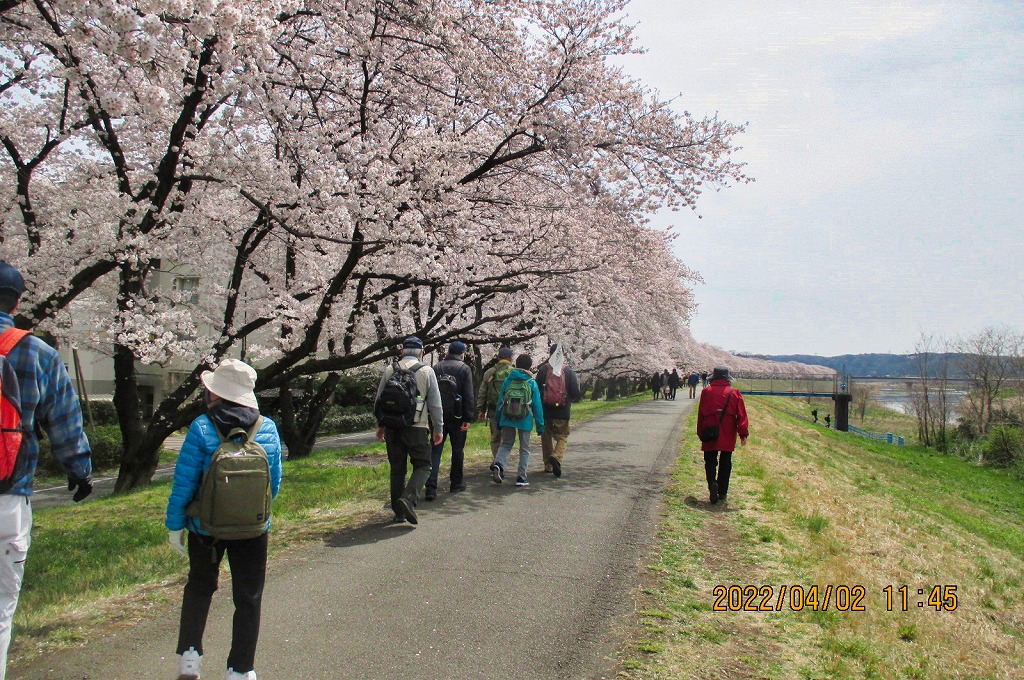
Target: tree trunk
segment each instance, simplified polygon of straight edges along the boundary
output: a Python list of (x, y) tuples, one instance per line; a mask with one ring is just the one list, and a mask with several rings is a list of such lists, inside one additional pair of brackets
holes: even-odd
[(618, 384), (617, 380), (615, 378), (607, 379), (607, 389), (606, 400), (613, 400), (617, 399), (619, 395)]
[(340, 373), (329, 373), (324, 381), (317, 388), (312, 377), (306, 379), (304, 394), (297, 398), (293, 393), (291, 383), (281, 388), (279, 402), (279, 431), (288, 450), (288, 460), (301, 458), (311, 454), (321, 425), (333, 403), (333, 393), (341, 379)]
[(123, 443), (121, 464), (117, 482), (115, 486), (116, 491), (126, 490), (150, 483), (159, 461), (158, 450), (144, 451), (141, 446), (144, 439), (144, 430), (141, 416), (139, 395), (134, 354), (124, 345), (115, 345), (114, 360), (115, 383), (113, 401), (118, 418)]

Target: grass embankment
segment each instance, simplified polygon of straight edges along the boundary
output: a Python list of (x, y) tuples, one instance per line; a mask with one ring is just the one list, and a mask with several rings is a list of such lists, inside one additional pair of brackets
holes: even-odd
[[(748, 397), (752, 439), (736, 453), (728, 505), (709, 505), (701, 454), (693, 436), (684, 440), (682, 455), (666, 493), (666, 510), (646, 587), (638, 594), (638, 629), (623, 655), (623, 677), (640, 679), (716, 677), (759, 678), (1024, 678), (1024, 486), (1002, 472), (978, 467), (918, 446), (896, 447), (821, 428), (788, 415), (805, 412), (806, 403), (785, 399)], [(724, 611), (714, 611), (716, 585), (759, 588), (749, 603), (771, 611), (734, 611), (726, 598)], [(936, 610), (927, 602), (933, 586), (956, 586), (956, 611)], [(837, 602), (838, 586), (863, 586), (862, 611), (837, 611), (853, 601)], [(793, 585), (818, 586), (817, 612), (806, 599), (801, 611), (793, 611)], [(914, 421), (891, 414), (884, 416), (896, 431), (914, 431)], [(750, 591), (740, 592), (733, 604), (747, 605)], [(826, 587), (833, 586), (827, 611), (823, 605)], [(908, 586), (906, 612), (899, 587)], [(893, 586), (891, 612), (884, 589)], [(781, 586), (789, 591), (778, 609)]]
[[(26, 567), (25, 581), (15, 619), (14, 658), (35, 655), (39, 650), (95, 636), (97, 629), (109, 625), (127, 625), (157, 604), (177, 601), (188, 563), (168, 546), (163, 522), (170, 485), (169, 479), (125, 495), (94, 499), (77, 506), (39, 510), (34, 513), (33, 541)], [(276, 556), (307, 541), (320, 540), (334, 532), (379, 517), (391, 517), (381, 509), (388, 499), (389, 472), (383, 444), (374, 444), (335, 450), (318, 450), (307, 458), (285, 462), (281, 491), (275, 501), (271, 546), (271, 567)], [(466, 467), (483, 466), (491, 461), (488, 424), (479, 422), (470, 428), (466, 451)], [(573, 407), (574, 424), (645, 398), (641, 396), (613, 401), (585, 401)], [(450, 449), (447, 444), (441, 475), (447, 476)]]

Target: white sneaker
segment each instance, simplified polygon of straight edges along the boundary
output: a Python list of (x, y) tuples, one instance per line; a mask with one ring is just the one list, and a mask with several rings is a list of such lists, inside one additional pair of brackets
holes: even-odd
[(183, 653), (179, 662), (179, 673), (178, 680), (200, 680), (200, 675), (201, 655), (193, 648), (191, 648)]
[(239, 673), (230, 668), (228, 668), (225, 676), (225, 680), (257, 680), (257, 676), (255, 671), (251, 670), (245, 673)]

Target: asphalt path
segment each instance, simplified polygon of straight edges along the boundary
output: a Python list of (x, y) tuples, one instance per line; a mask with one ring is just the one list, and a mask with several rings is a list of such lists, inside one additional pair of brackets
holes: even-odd
[[(73, 504), (72, 493), (68, 491), (66, 483), (53, 486), (37, 487), (33, 489), (32, 504), (34, 509), (40, 509)], [(350, 447), (375, 442), (375, 431), (361, 432), (327, 436), (318, 439), (314, 445), (314, 449)], [(117, 475), (94, 476), (94, 488), (90, 498), (99, 498), (113, 493)], [(175, 451), (179, 450), (184, 439), (184, 435), (176, 435), (165, 440), (162, 448)], [(159, 467), (155, 472), (154, 480), (173, 476), (174, 464)]]
[[(392, 524), (390, 509), (360, 528), (342, 531), (322, 543), (303, 548), (271, 563), (265, 591), (257, 670), (261, 680), (501, 678), (529, 680), (612, 677), (626, 615), (632, 611), (631, 590), (638, 582), (638, 564), (652, 547), (662, 488), (678, 452), (683, 418), (695, 402), (685, 399), (640, 403), (586, 423), (572, 431), (562, 479), (543, 473), (538, 440), (531, 460), (530, 487), (518, 488), (512, 483), (494, 484), (483, 466), (467, 472), (467, 492), (440, 495), (437, 501), (419, 503), (420, 525)], [(164, 607), (139, 624), (86, 641), (81, 647), (52, 654), (10, 674), (9, 678), (122, 679), (175, 677), (178, 604)], [(231, 601), (226, 571), (207, 626), (203, 677), (221, 678), (230, 641)]]

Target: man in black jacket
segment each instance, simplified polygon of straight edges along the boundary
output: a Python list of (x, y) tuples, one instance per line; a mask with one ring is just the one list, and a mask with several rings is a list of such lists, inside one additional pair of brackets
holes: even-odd
[(464, 360), (466, 345), (460, 341), (453, 341), (449, 346), (447, 357), (433, 367), (439, 386), (443, 411), (443, 440), (433, 446), (431, 457), (431, 472), (426, 484), (425, 500), (430, 501), (436, 499), (439, 471), (445, 439), (450, 438), (452, 450), (450, 477), (450, 492), (455, 493), (466, 489), (463, 479), (464, 451), (468, 429), (475, 416), (474, 405), (475, 400), (472, 370)]
[(545, 428), (542, 437), (542, 448), (545, 472), (552, 472), (557, 478), (562, 475), (562, 463), (566, 450), (570, 427), (571, 403), (580, 400), (582, 396), (577, 376), (573, 370), (565, 364), (563, 352), (558, 344), (551, 346), (550, 359), (539, 367), (536, 378), (541, 395), (543, 407)]

